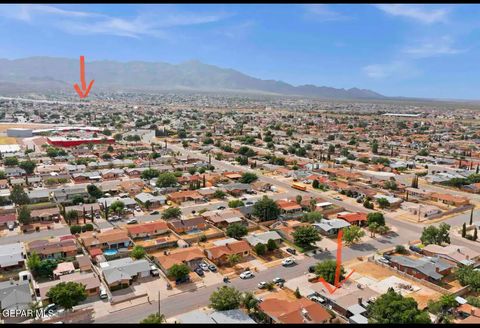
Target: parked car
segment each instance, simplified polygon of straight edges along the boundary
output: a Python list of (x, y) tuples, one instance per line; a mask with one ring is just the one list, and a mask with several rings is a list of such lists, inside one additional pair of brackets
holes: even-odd
[(218, 205), (217, 210), (224, 210), (227, 208), (224, 206), (219, 206)]
[(334, 196), (336, 197), (333, 197), (333, 199), (340, 201), (344, 200), (340, 197), (338, 196)]
[(273, 279), (273, 282), (276, 284), (285, 283), (285, 279), (278, 277), (277, 277)]
[(204, 276), (204, 271), (199, 267), (194, 270), (200, 277), (202, 277)]
[(380, 257), (379, 259), (378, 257), (378, 262), (386, 264), (389, 264), (390, 262), (389, 260), (384, 257)]
[(208, 267), (208, 269), (212, 272), (216, 272), (217, 270), (216, 266), (212, 264), (211, 263)]
[(244, 204), (247, 206), (251, 206), (254, 205), (254, 202), (250, 201), (248, 201)]
[(159, 211), (154, 211), (149, 214), (151, 215), (156, 215), (160, 214)]
[(297, 251), (296, 253), (296, 249), (291, 248), (287, 248), (286, 251), (291, 254), (296, 255)]
[(139, 222), (135, 219), (130, 219), (125, 223), (128, 224), (136, 224)]
[(315, 302), (320, 303), (324, 303), (325, 301), (324, 299), (320, 297), (315, 295), (310, 295), (312, 296), (308, 296), (307, 298)]
[(205, 271), (209, 271), (209, 268), (207, 264), (202, 262), (203, 263), (199, 263), (201, 264), (199, 265), (202, 270)]
[(176, 280), (175, 282), (177, 285), (183, 283), (189, 282), (190, 280), (190, 276), (188, 275), (186, 276), (185, 276)]
[(310, 273), (315, 273), (315, 265), (311, 265), (313, 266), (309, 266), (308, 271)]
[(48, 315), (52, 315), (58, 311), (58, 306), (54, 303), (50, 303), (52, 304), (48, 304), (44, 309), (44, 313)]
[(100, 299), (107, 299), (108, 297), (107, 291), (105, 287), (102, 285), (100, 288)]
[(245, 197), (240, 198), (241, 201), (247, 201), (247, 198)]
[(266, 288), (267, 284), (267, 282), (263, 281), (261, 282), (256, 286), (260, 289), (262, 289)]
[(160, 275), (160, 271), (159, 270), (155, 265), (151, 265), (150, 267), (150, 271), (151, 275), (155, 276), (159, 276)]
[(422, 254), (420, 253), (422, 253), (422, 249), (416, 246), (412, 245), (408, 248), (412, 251), (415, 252)]
[(242, 279), (248, 279), (253, 277), (254, 276), (252, 272), (250, 271), (245, 271), (238, 276)]
[(282, 262), (282, 265), (285, 266), (289, 266), (295, 264), (295, 260), (292, 258), (288, 258), (286, 260), (285, 258)]

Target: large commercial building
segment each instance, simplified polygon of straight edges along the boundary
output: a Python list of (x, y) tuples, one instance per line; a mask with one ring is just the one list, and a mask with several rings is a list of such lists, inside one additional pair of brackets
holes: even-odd
[(21, 138), (25, 138), (32, 137), (33, 135), (33, 131), (32, 129), (24, 128), (10, 128), (8, 129), (7, 130), (7, 136), (10, 137)]

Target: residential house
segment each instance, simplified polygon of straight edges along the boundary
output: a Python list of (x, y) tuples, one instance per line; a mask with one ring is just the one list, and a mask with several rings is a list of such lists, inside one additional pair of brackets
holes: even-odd
[(321, 219), (320, 222), (315, 223), (311, 224), (322, 234), (328, 236), (335, 236), (339, 233), (337, 232), (342, 229), (350, 226), (350, 223), (347, 222), (341, 219), (332, 219), (328, 220), (324, 219)]
[(31, 210), (30, 216), (31, 216), (32, 221), (37, 222), (50, 221), (59, 222), (60, 218), (60, 214), (59, 210), (56, 206), (51, 208), (35, 209)]
[(39, 283), (34, 282), (35, 297), (42, 302), (43, 305), (47, 305), (50, 301), (47, 295), (48, 291), (53, 287), (57, 285), (62, 282), (68, 283), (69, 282), (75, 282), (84, 285), (88, 297), (95, 296), (100, 294), (100, 280), (96, 273), (91, 272), (89, 273), (76, 272), (71, 274), (62, 275), (56, 280)]
[(333, 318), (326, 309), (319, 304), (303, 297), (299, 299), (293, 300), (281, 299), (273, 297), (271, 298), (265, 299), (258, 305), (259, 311), (263, 312), (268, 318), (267, 323), (292, 324), (303, 324), (307, 323), (318, 324), (324, 324), (329, 322)]
[(429, 259), (423, 258), (415, 259), (404, 256), (392, 256), (390, 259), (390, 265), (401, 271), (413, 276), (419, 279), (423, 279), (428, 281), (435, 282), (441, 281), (443, 277), (451, 273), (451, 271), (454, 266), (448, 262), (444, 260), (439, 258)]
[(202, 202), (204, 199), (204, 197), (196, 191), (194, 190), (184, 190), (186, 191), (181, 191), (175, 192), (168, 194), (167, 198), (173, 202), (179, 204), (189, 201)]
[(215, 246), (205, 249), (205, 253), (208, 259), (220, 266), (228, 263), (228, 259), (230, 255), (238, 255), (242, 258), (246, 257), (250, 254), (251, 248), (248, 242), (244, 240), (239, 241), (234, 239), (227, 239), (227, 240), (215, 242)]
[(303, 215), (303, 211), (302, 206), (295, 201), (289, 200), (278, 200), (276, 202), (280, 210), (280, 217), (283, 218), (287, 219), (298, 218)]
[(30, 255), (34, 252), (39, 255), (40, 259), (55, 258), (59, 258), (72, 257), (77, 255), (79, 247), (77, 245), (75, 237), (71, 235), (66, 236), (58, 237), (46, 240), (36, 240), (28, 243), (26, 249), (27, 247), (27, 254)]
[(168, 226), (174, 231), (178, 234), (186, 233), (190, 233), (193, 232), (207, 229), (207, 225), (205, 220), (203, 217), (199, 216), (200, 217), (195, 217), (190, 219), (186, 219), (174, 220), (168, 222)]
[[(88, 231), (80, 234), (78, 238), (81, 242), (89, 251), (93, 257), (91, 250), (101, 250), (114, 249), (129, 248), (131, 244), (131, 241), (126, 231), (119, 229), (111, 229), (100, 232)], [(94, 253), (98, 253), (98, 251), (94, 251)]]
[(27, 318), (23, 318), (19, 321), (20, 317), (16, 320), (14, 316), (10, 317), (6, 317), (4, 311), (15, 311), (28, 310), (33, 302), (32, 294), (29, 282), (21, 280), (22, 281), (15, 281), (12, 280), (0, 282), (0, 311), (2, 311), (2, 316), (4, 323), (16, 322), (25, 320)]
[(168, 226), (166, 222), (162, 220), (150, 222), (131, 225), (127, 225), (126, 229), (127, 229), (129, 236), (133, 239), (135, 239), (155, 236), (167, 233), (169, 232)]
[(467, 205), (470, 203), (468, 198), (466, 197), (458, 196), (450, 194), (436, 193), (436, 192), (431, 194), (430, 198), (432, 199), (430, 200), (441, 202), (448, 205), (454, 206), (458, 206)]
[(147, 207), (146, 205), (148, 204), (148, 208), (154, 207), (153, 208), (159, 207), (165, 204), (166, 202), (166, 197), (162, 195), (158, 196), (155, 196), (149, 193), (142, 192), (142, 193), (136, 195), (135, 198), (137, 200), (144, 206)]
[(253, 189), (252, 188), (249, 184), (239, 183), (234, 183), (223, 186), (223, 188), (224, 190), (231, 195), (236, 197), (240, 196), (245, 193), (249, 192)]
[(180, 264), (184, 263), (192, 269), (197, 268), (200, 263), (205, 259), (205, 255), (203, 251), (198, 247), (189, 247), (185, 248), (181, 248), (171, 251), (167, 251), (166, 253), (159, 255), (155, 255), (155, 261), (166, 274), (170, 268), (175, 264)]
[(270, 239), (271, 240), (272, 240), (279, 246), (282, 240), (282, 237), (275, 231), (266, 231), (268, 232), (256, 233), (248, 234), (248, 235), (241, 238), (245, 240), (253, 247), (260, 243), (266, 245)]
[(469, 248), (465, 246), (452, 245), (442, 246), (431, 244), (426, 246), (422, 249), (422, 253), (427, 256), (433, 256), (442, 258), (456, 265), (476, 265), (479, 261), (480, 257), (480, 253)]
[(106, 283), (110, 289), (123, 288), (131, 285), (131, 283), (139, 279), (149, 277), (150, 275), (150, 265), (148, 261), (144, 259), (136, 260), (129, 257), (100, 263), (101, 270)]
[(17, 243), (7, 244), (1, 245), (0, 250), (0, 271), (5, 271), (18, 269), (24, 267), (25, 257), (22, 243)]
[(367, 215), (366, 213), (358, 212), (353, 213), (349, 212), (341, 212), (337, 214), (337, 218), (345, 221), (352, 225), (364, 226), (367, 222)]

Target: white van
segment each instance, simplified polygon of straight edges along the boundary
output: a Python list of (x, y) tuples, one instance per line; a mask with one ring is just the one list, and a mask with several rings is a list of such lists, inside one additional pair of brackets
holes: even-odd
[(101, 286), (100, 287), (100, 299), (107, 299), (108, 297), (107, 291), (105, 287), (103, 285)]

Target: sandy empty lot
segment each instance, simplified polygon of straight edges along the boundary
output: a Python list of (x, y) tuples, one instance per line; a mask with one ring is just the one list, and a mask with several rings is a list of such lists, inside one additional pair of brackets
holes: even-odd
[(394, 276), (399, 278), (414, 286), (420, 287), (419, 290), (408, 294), (407, 297), (411, 297), (416, 300), (420, 309), (422, 309), (427, 306), (428, 301), (431, 299), (438, 299), (442, 294), (420, 283), (403, 276), (399, 275), (392, 271), (374, 263), (365, 261), (365, 262), (358, 261), (347, 265), (348, 269), (354, 269), (356, 273), (357, 273), (363, 276), (372, 278), (378, 280), (382, 280), (389, 277)]
[(53, 127), (56, 126), (51, 124), (31, 123), (0, 123), (0, 132), (5, 132), (7, 129), (12, 128), (26, 128), (37, 129)]

